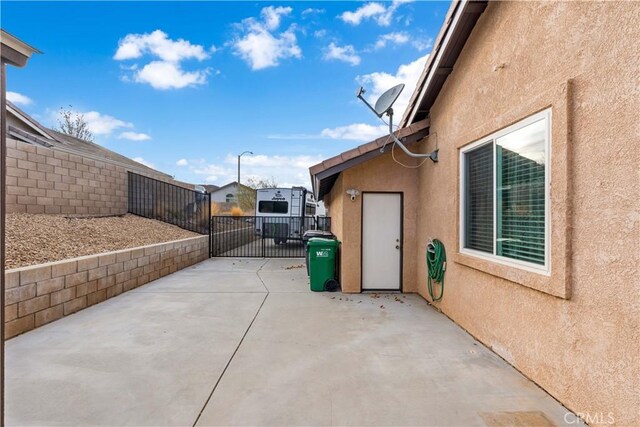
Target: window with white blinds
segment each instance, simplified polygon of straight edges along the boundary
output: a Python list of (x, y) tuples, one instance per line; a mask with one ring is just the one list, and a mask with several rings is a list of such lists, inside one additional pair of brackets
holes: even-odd
[(551, 113), (548, 109), (473, 144), (461, 151), (461, 229), (461, 247), (463, 252), (484, 257), (489, 257), (503, 263), (527, 267), (548, 272), (549, 219), (548, 215), (549, 193), (549, 149)]
[(490, 253), (493, 253), (494, 240), (493, 231), (493, 206), (494, 200), (493, 169), (493, 145), (489, 143), (470, 152), (466, 155), (465, 170), (465, 185), (466, 189), (465, 206), (465, 243), (464, 247)]

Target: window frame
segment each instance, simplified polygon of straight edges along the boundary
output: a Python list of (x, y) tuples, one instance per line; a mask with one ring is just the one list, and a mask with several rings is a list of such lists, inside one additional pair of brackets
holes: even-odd
[[(289, 214), (289, 202), (286, 200), (262, 200), (258, 202), (257, 208), (257, 212), (260, 214), (287, 215)], [(273, 209), (269, 212), (264, 212), (261, 207), (262, 207), (264, 203), (270, 203), (273, 208), (277, 205), (280, 206), (283, 204), (286, 206), (286, 210), (283, 212), (277, 212)]]
[[(550, 193), (551, 171), (551, 150), (552, 112), (550, 108), (527, 117), (511, 125), (460, 148), (459, 161), (459, 253), (531, 272), (551, 276), (551, 206)], [(496, 143), (497, 139), (537, 122), (546, 119), (545, 144), (545, 240), (544, 265), (502, 256), (496, 254), (497, 224), (497, 192)], [(466, 222), (465, 212), (466, 196), (465, 154), (487, 144), (492, 144), (493, 148), (493, 247), (492, 254), (472, 249), (465, 248)]]

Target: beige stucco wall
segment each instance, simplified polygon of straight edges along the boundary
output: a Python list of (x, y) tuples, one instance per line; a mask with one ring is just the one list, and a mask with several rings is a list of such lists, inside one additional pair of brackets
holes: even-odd
[[(342, 242), (340, 262), (340, 281), (343, 292), (352, 293), (361, 291), (361, 232), (362, 192), (403, 192), (403, 243), (404, 253), (402, 271), (404, 292), (415, 292), (416, 259), (411, 254), (415, 253), (417, 240), (414, 231), (416, 227), (417, 191), (417, 169), (405, 169), (394, 163), (389, 150), (387, 153), (373, 160), (343, 172), (338, 179), (325, 203), (328, 202), (329, 214), (332, 219), (332, 230)], [(415, 162), (396, 150), (396, 159), (412, 166)], [(346, 189), (357, 189), (361, 193), (353, 203), (346, 193)]]
[[(446, 244), (448, 260), (444, 298), (437, 307), (573, 411), (593, 425), (609, 424), (612, 416), (617, 426), (640, 425), (640, 88), (640, 25), (640, 3), (548, 2), (491, 2), (477, 25), (431, 111), (431, 135), (417, 147), (425, 153), (438, 146), (441, 161), (435, 165), (429, 162), (416, 171), (401, 169), (384, 156), (343, 173), (328, 197), (334, 230), (344, 242), (342, 282), (345, 292), (360, 291), (360, 200), (352, 204), (344, 193), (348, 187), (368, 191), (405, 191), (405, 239), (413, 239), (404, 246), (404, 290), (416, 290), (428, 300), (424, 247), (429, 238), (438, 238)], [(459, 253), (459, 148), (546, 108), (552, 108), (551, 207), (551, 276), (545, 276), (480, 260)]]
[[(419, 169), (418, 237), (434, 236), (444, 241), (449, 255), (444, 299), (437, 307), (574, 411), (606, 422), (610, 412), (618, 425), (640, 425), (640, 315), (639, 236), (640, 97), (638, 76), (640, 72), (640, 4), (577, 2), (501, 2), (488, 5), (431, 112), (431, 141), (439, 140), (440, 163)], [(528, 274), (455, 255), (458, 249), (459, 148), (544, 108), (552, 107), (552, 278), (535, 278)], [(422, 247), (416, 254), (418, 291), (427, 298)]]

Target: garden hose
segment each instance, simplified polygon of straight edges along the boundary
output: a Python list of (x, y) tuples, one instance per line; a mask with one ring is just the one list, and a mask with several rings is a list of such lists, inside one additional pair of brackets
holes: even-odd
[[(436, 302), (441, 300), (444, 292), (444, 276), (446, 268), (446, 254), (444, 244), (435, 238), (428, 243), (426, 253), (426, 259), (428, 275), (428, 291), (432, 301)], [(434, 294), (432, 282), (441, 283), (440, 293), (436, 298)]]

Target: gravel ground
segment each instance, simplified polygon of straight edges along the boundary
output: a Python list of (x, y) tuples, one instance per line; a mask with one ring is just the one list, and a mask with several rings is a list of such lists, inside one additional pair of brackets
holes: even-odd
[(70, 218), (58, 215), (6, 214), (6, 268), (8, 269), (94, 254), (199, 236), (200, 235), (169, 224), (132, 215), (126, 215), (119, 217)]

